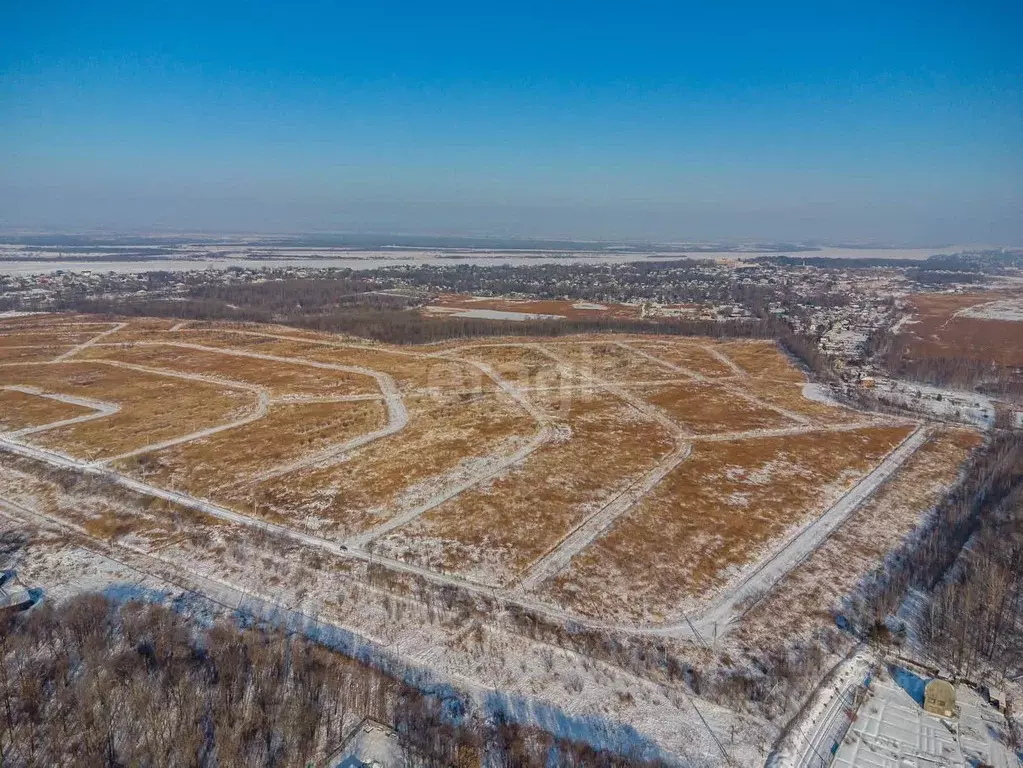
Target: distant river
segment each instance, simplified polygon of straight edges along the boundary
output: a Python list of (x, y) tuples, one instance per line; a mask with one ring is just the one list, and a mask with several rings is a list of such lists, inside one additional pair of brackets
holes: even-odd
[[(107, 273), (132, 273), (152, 271), (183, 271), (237, 267), (253, 269), (267, 268), (345, 269), (372, 269), (389, 266), (425, 264), (444, 265), (475, 264), (480, 266), (495, 265), (530, 265), (551, 263), (566, 264), (589, 264), (643, 261), (655, 262), (670, 259), (691, 258), (738, 261), (762, 255), (784, 255), (778, 254), (747, 252), (662, 253), (632, 252), (524, 255), (512, 253), (449, 255), (426, 254), (419, 252), (392, 254), (377, 251), (360, 256), (334, 256), (279, 258), (246, 258), (186, 259), (172, 257), (146, 260), (76, 261), (50, 261), (43, 259), (0, 261), (0, 274), (10, 275), (48, 273), (63, 271)], [(801, 254), (810, 257), (857, 258), (879, 257), (884, 258), (922, 259), (936, 253), (951, 253), (962, 249), (958, 247), (936, 249), (860, 249), (826, 248)]]

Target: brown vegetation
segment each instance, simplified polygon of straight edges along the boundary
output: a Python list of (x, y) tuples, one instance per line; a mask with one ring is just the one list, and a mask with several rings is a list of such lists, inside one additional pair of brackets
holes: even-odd
[(0, 389), (0, 431), (13, 431), (25, 428), (43, 425), (79, 416), (91, 412), (88, 408), (33, 394), (24, 393), (16, 390)]
[(63, 427), (32, 436), (32, 442), (56, 448), (82, 458), (92, 460), (115, 456), (157, 442), (230, 421), (256, 404), (253, 394), (202, 382), (188, 381), (91, 362), (69, 362), (56, 365), (31, 365), (0, 368), (0, 385), (32, 386), (47, 391), (69, 394), (120, 404), (121, 411), (103, 418)]
[(535, 421), (502, 395), (482, 393), (454, 393), (405, 397), (410, 419), (405, 429), (326, 467), (301, 470), (264, 483), (245, 492), (257, 512), (291, 524), (311, 516), (325, 529), (344, 535), (360, 532), (390, 519), (402, 509), (416, 506), (444, 485), (444, 476), (456, 472), (462, 464), (492, 454), (510, 453), (536, 431)]
[(926, 516), (955, 483), (957, 474), (971, 451), (982, 442), (977, 432), (963, 429), (941, 429), (935, 433), (873, 497), (854, 511), (846, 523), (816, 550), (810, 558), (795, 569), (760, 603), (744, 617), (736, 635), (740, 642), (755, 642), (772, 633), (790, 637), (831, 623), (837, 601), (853, 592), (859, 580), (882, 565), (887, 555), (920, 525)]
[(739, 342), (727, 342), (718, 345), (714, 348), (731, 360), (752, 377), (794, 382), (806, 382), (806, 376), (792, 364), (792, 360), (772, 341), (741, 341)]
[(172, 346), (171, 342), (150, 346), (93, 346), (84, 353), (81, 358), (114, 360), (147, 367), (213, 377), (266, 388), (274, 396), (309, 396), (342, 395), (376, 393), (378, 389), (373, 378), (363, 374), (332, 370), (291, 363), (221, 353), (214, 350), (202, 350)]
[(245, 487), (251, 476), (378, 429), (386, 423), (386, 411), (380, 401), (352, 401), (303, 404), (275, 404), (265, 417), (254, 422), (162, 450), (134, 456), (118, 462), (117, 467), (158, 486), (180, 490), (210, 499), (238, 500), (238, 489)]
[(606, 504), (672, 449), (672, 441), (660, 426), (609, 395), (580, 392), (575, 395), (559, 430), (565, 437), (543, 447), (519, 465), (483, 486), (471, 489), (375, 543), (390, 554), (448, 572), (464, 574), (491, 583), (503, 583), (541, 556), (584, 518)]
[(549, 596), (587, 615), (632, 620), (662, 620), (696, 599), (704, 598), (786, 532), (808, 521), (873, 467), (907, 435), (908, 427), (895, 427), (712, 443), (697, 443), (690, 456), (635, 507), (618, 520), (610, 531), (573, 559), (572, 564), (547, 587)]
[(734, 371), (701, 345), (691, 342), (664, 341), (648, 342), (630, 340), (629, 344), (673, 365), (709, 378), (735, 376)]
[(659, 407), (669, 414), (677, 423), (699, 434), (753, 430), (793, 426), (793, 422), (775, 411), (757, 405), (712, 383), (693, 382), (684, 384), (666, 384), (633, 391), (644, 400)]

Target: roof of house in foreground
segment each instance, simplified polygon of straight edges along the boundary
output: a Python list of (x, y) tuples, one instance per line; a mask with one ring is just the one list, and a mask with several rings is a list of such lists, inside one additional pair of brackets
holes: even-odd
[(1004, 717), (985, 702), (976, 692), (964, 685), (956, 687), (958, 718), (943, 719), (925, 711), (919, 702), (894, 680), (875, 680), (848, 733), (836, 752), (833, 768), (923, 768), (989, 765), (995, 768), (1019, 768), (1020, 760), (1005, 746), (1006, 724)]

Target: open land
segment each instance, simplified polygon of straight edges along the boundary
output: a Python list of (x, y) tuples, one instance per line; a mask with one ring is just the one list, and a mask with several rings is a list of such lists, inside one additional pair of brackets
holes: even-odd
[[(37, 315), (0, 320), (1, 348), (36, 354), (0, 360), (0, 510), (63, 532), (48, 557), (66, 569), (71, 550), (84, 549), (160, 578), (187, 580), (197, 589), (282, 600), (390, 646), (411, 659), (478, 685), (509, 689), (636, 722), (677, 753), (713, 753), (688, 726), (659, 722), (658, 686), (634, 701), (611, 696), (622, 670), (569, 653), (548, 664), (542, 644), (502, 630), (499, 607), (530, 611), (550, 622), (699, 645), (709, 622), (746, 645), (763, 633), (765, 610), (818, 600), (824, 612), (918, 525), (978, 440), (975, 433), (864, 413), (808, 397), (804, 375), (773, 342), (595, 334), (551, 339), (510, 337), (405, 347), (275, 326)], [(494, 610), (465, 635), (465, 606), (446, 615), (428, 596), (455, 592)], [(699, 706), (721, 728), (770, 730), (704, 700)], [(587, 693), (549, 687), (556, 674), (587, 677)], [(497, 649), (518, 659), (514, 669), (494, 662)], [(552, 307), (528, 306), (509, 311), (559, 315)], [(741, 745), (732, 756), (741, 765), (751, 757)], [(793, 624), (817, 619), (804, 611)]]

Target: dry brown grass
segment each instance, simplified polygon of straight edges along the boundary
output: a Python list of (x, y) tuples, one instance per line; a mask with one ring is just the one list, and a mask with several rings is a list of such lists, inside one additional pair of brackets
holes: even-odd
[(459, 357), (479, 362), (492, 367), (501, 377), (517, 387), (553, 387), (585, 385), (587, 380), (575, 372), (559, 364), (538, 350), (528, 346), (504, 346), (474, 345), (451, 353)]
[(739, 341), (715, 345), (717, 350), (735, 363), (752, 377), (793, 382), (806, 382), (806, 377), (779, 348), (773, 341)]
[(849, 408), (834, 406), (810, 400), (802, 395), (803, 383), (752, 378), (734, 381), (741, 389), (765, 402), (811, 419), (814, 423), (829, 424), (848, 423), (864, 419), (865, 415)]
[(669, 384), (632, 390), (644, 400), (661, 408), (677, 423), (698, 434), (743, 431), (791, 426), (793, 422), (776, 412), (756, 405), (712, 383), (692, 383), (683, 384)]
[(46, 424), (76, 417), (91, 412), (88, 408), (32, 394), (28, 394), (12, 390), (0, 389), (0, 431), (12, 431)]
[(981, 443), (981, 437), (973, 431), (949, 428), (940, 430), (910, 458), (895, 477), (887, 483), (867, 502), (854, 511), (847, 522), (816, 550), (811, 557), (792, 572), (744, 617), (736, 633), (736, 641), (749, 642), (768, 635), (789, 635), (833, 622), (831, 611), (841, 599), (852, 593), (860, 579), (877, 567), (921, 522), (954, 482), (959, 469), (971, 450)]
[(83, 459), (94, 460), (113, 456), (164, 440), (233, 420), (241, 413), (254, 407), (256, 398), (253, 394), (203, 382), (189, 381), (123, 369), (99, 363), (72, 362), (52, 365), (32, 365), (0, 368), (0, 385), (20, 385), (37, 387), (46, 391), (79, 396), (121, 404), (120, 412), (106, 417), (41, 433), (32, 437), (32, 442), (64, 451)]
[(247, 477), (383, 427), (387, 419), (383, 403), (376, 401), (354, 401), (356, 402), (274, 405), (263, 419), (200, 439), (155, 452), (130, 457), (118, 463), (118, 468), (156, 485), (171, 488), (214, 500), (236, 498), (235, 494), (224, 495), (227, 489), (244, 485)]
[(49, 347), (43, 346), (35, 347), (30, 348), (0, 347), (0, 364), (34, 363), (50, 361), (68, 350), (70, 346)]
[(977, 361), (1003, 368), (1023, 368), (1023, 323), (1019, 322), (954, 315), (961, 310), (1001, 299), (1010, 298), (1011, 294), (990, 292), (971, 294), (923, 294), (912, 297), (909, 303), (913, 316), (913, 322), (903, 326), (901, 336), (908, 339), (909, 352), (913, 359), (920, 360), (938, 357)]
[(130, 320), (124, 319), (130, 324), (120, 330), (108, 335), (103, 338), (104, 342), (109, 343), (135, 341), (150, 341), (168, 338), (174, 340), (174, 334), (167, 335), (167, 331), (180, 321), (174, 319), (152, 318), (134, 318)]
[(617, 383), (628, 381), (651, 381), (680, 378), (680, 374), (645, 358), (633, 351), (609, 341), (583, 342), (552, 345), (551, 349), (560, 357), (580, 372)]
[(523, 463), (483, 486), (469, 490), (377, 542), (387, 552), (443, 571), (462, 574), (491, 583), (501, 583), (522, 571), (587, 517), (602, 507), (671, 450), (673, 442), (661, 427), (608, 394), (581, 393), (575, 397), (564, 424), (571, 429), (571, 438), (543, 446)]
[[(734, 371), (697, 343), (685, 341), (671, 341), (647, 342), (637, 341), (630, 344), (666, 362), (710, 378), (735, 376)], [(704, 341), (704, 345), (712, 345), (709, 339)]]
[(626, 515), (620, 518), (609, 532), (577, 556), (547, 587), (545, 595), (586, 615), (623, 620), (663, 620), (694, 599), (705, 599), (740, 568), (751, 562), (789, 530), (808, 521), (879, 462), (907, 435), (909, 427), (897, 427), (696, 444), (692, 455)]
[[(220, 332), (215, 334), (186, 334), (183, 339), (204, 345), (236, 347), (260, 353), (342, 365), (364, 367), (392, 376), (402, 391), (422, 389), (456, 390), (494, 390), (494, 384), (477, 369), (466, 364), (420, 354), (407, 354), (407, 349), (385, 345), (364, 345), (336, 346), (300, 340), (290, 341), (246, 334)], [(336, 337), (331, 344), (345, 344)]]
[(405, 430), (356, 451), (346, 461), (322, 468), (310, 468), (270, 480), (256, 487), (239, 492), (235, 503), (249, 505), (259, 514), (280, 522), (309, 524), (340, 535), (358, 533), (379, 524), (403, 510), (423, 502), (442, 485), (443, 476), (456, 471), (463, 464), (496, 452), (509, 453), (535, 433), (536, 423), (517, 406), (494, 394), (450, 394), (434, 396), (414, 395), (405, 398), (410, 418)]
[(5, 331), (0, 334), (0, 348), (21, 347), (42, 347), (46, 348), (63, 347), (68, 347), (83, 343), (96, 336), (102, 330), (95, 332), (83, 332), (71, 330), (63, 331), (28, 330), (24, 331)]
[(273, 396), (306, 395), (319, 396), (375, 393), (379, 391), (374, 379), (366, 375), (306, 366), (298, 364), (235, 356), (209, 351), (161, 345), (157, 346), (93, 346), (82, 355), (82, 359), (109, 359), (154, 368), (213, 377), (245, 383), (266, 388)]

